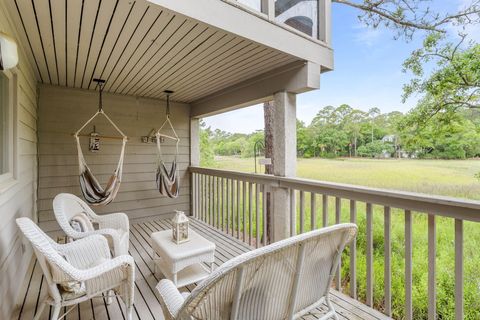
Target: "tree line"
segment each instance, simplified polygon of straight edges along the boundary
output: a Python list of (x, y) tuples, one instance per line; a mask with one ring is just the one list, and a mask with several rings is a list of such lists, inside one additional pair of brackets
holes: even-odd
[[(297, 119), (297, 153), (299, 157), (309, 158), (314, 157), (332, 158), (339, 157), (359, 157), (380, 158), (401, 157), (439, 159), (462, 159), (480, 156), (480, 111), (476, 109), (467, 109), (450, 115), (447, 122), (444, 114), (433, 115), (429, 121), (420, 126), (412, 124), (412, 117), (418, 117), (416, 108), (407, 114), (399, 112), (382, 113), (378, 108), (373, 108), (366, 112), (344, 104), (337, 107), (329, 106), (322, 108), (308, 125)], [(203, 122), (202, 127), (202, 158), (207, 162), (213, 160), (213, 155), (224, 156), (231, 156), (250, 157), (254, 156), (254, 144), (264, 140), (264, 131), (260, 130), (249, 134), (231, 133), (216, 129), (207, 128)]]

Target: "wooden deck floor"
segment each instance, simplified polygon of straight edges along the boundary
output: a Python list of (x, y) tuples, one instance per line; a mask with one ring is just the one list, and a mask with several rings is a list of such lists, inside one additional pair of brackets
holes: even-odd
[[(143, 320), (164, 319), (155, 287), (160, 279), (160, 275), (153, 275), (152, 256), (149, 237), (152, 232), (169, 228), (169, 222), (162, 220), (133, 224), (131, 228), (130, 245), (130, 253), (134, 258), (136, 263), (135, 304), (134, 318)], [(26, 279), (20, 284), (22, 287), (20, 296), (18, 300), (14, 319), (32, 319), (46, 292), (45, 283), (40, 267), (36, 261), (32, 261)], [(84, 320), (125, 319), (124, 313), (125, 309), (122, 301), (118, 298), (108, 306), (103, 298), (97, 298), (79, 305), (66, 315), (65, 319), (74, 320)], [(199, 221), (192, 221), (191, 225), (199, 233), (216, 244), (216, 266), (220, 265), (226, 261), (251, 249), (249, 246)], [(332, 290), (331, 299), (341, 319), (388, 319), (386, 316), (336, 291)], [(318, 319), (326, 308), (319, 308), (316, 312), (304, 317), (304, 319)], [(47, 307), (39, 319), (49, 319), (49, 311)], [(181, 289), (181, 291), (192, 290), (194, 285)]]

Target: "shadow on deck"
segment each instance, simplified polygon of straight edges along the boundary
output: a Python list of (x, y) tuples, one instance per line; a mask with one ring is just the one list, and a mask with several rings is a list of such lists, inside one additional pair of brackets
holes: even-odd
[[(152, 252), (150, 241), (150, 233), (170, 228), (170, 222), (165, 220), (156, 220), (132, 224), (130, 240), (130, 254), (134, 257), (136, 264), (135, 299), (135, 305), (134, 318), (143, 320), (158, 319), (164, 318), (155, 287), (161, 278), (161, 274), (153, 275)], [(22, 289), (18, 300), (14, 319), (33, 319), (35, 313), (46, 293), (46, 284), (39, 265), (34, 259), (31, 264), (26, 278), (21, 285)], [(252, 249), (246, 244), (199, 221), (192, 219), (191, 224), (194, 230), (216, 244), (216, 259), (215, 263), (217, 267), (228, 260)], [(123, 302), (118, 298), (110, 305), (106, 305), (106, 299), (96, 298), (78, 305), (65, 316), (66, 320), (87, 319), (103, 320), (108, 319), (125, 319), (125, 308)], [(340, 319), (390, 319), (384, 315), (337, 291), (331, 290), (331, 300), (335, 307)], [(308, 315), (301, 319), (316, 319), (322, 316), (327, 307), (325, 306)], [(49, 312), (48, 307), (39, 319), (49, 319)], [(192, 285), (181, 289), (181, 291), (191, 291), (196, 286)]]

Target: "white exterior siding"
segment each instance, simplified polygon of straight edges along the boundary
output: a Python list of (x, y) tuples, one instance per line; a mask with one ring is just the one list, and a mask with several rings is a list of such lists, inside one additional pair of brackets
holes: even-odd
[[(14, 156), (14, 179), (0, 185), (0, 315), (0, 319), (9, 319), (15, 303), (15, 299), (20, 290), (19, 282), (25, 275), (33, 252), (29, 246), (22, 247), (23, 239), (15, 224), (15, 218), (25, 216), (36, 220), (37, 166), (37, 105), (36, 82), (33, 69), (26, 58), (23, 48), (19, 47), (19, 63), (16, 69), (10, 70), (17, 77), (16, 86), (17, 94), (13, 108), (14, 115), (13, 128), (16, 133), (13, 140)], [(0, 30), (15, 38), (18, 42), (17, 28), (13, 25), (4, 7), (4, 2), (0, 0)]]

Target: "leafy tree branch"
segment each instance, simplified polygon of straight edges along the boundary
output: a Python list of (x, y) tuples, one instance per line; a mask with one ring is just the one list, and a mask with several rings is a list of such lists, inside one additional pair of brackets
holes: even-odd
[(352, 7), (361, 11), (359, 18), (361, 22), (370, 27), (376, 28), (382, 26), (397, 31), (397, 37), (404, 37), (407, 39), (411, 39), (415, 32), (419, 30), (430, 32), (446, 34), (448, 25), (461, 25), (476, 24), (480, 22), (480, 0), (472, 0), (471, 4), (460, 10), (453, 12), (442, 14), (433, 9), (431, 5), (434, 0), (332, 0), (332, 2)]

